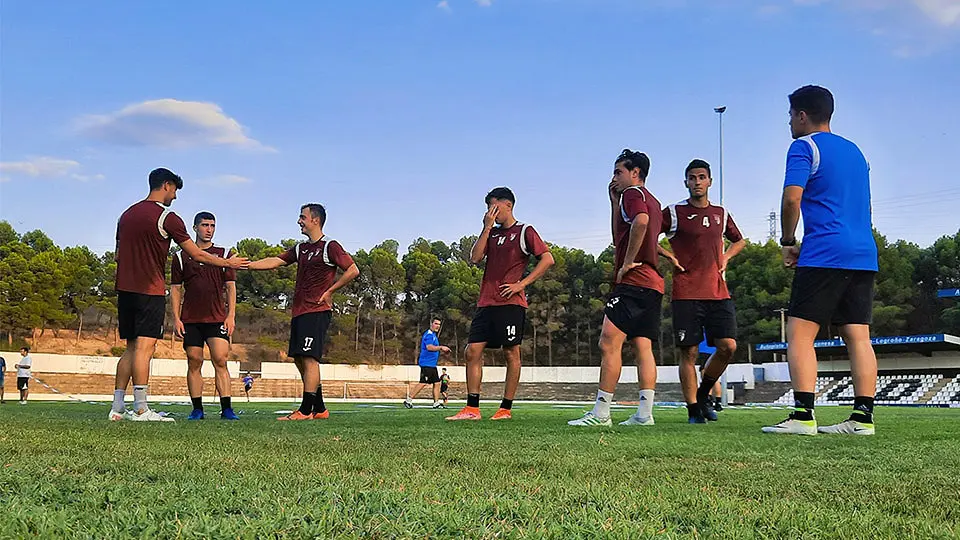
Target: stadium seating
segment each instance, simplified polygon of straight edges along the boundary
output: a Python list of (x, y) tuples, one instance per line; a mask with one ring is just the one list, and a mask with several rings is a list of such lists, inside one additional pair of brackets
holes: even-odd
[[(875, 403), (879, 405), (960, 405), (960, 374), (952, 378), (934, 396), (924, 399), (944, 378), (942, 374), (921, 374), (899, 373), (878, 376), (876, 390)], [(853, 403), (854, 393), (852, 379), (849, 375), (837, 378), (829, 376), (817, 377), (816, 392), (817, 396), (816, 405), (848, 405)], [(794, 397), (792, 389), (776, 400), (775, 404), (792, 405)]]
[(960, 404), (960, 375), (957, 375), (944, 386), (940, 390), (940, 391), (931, 398), (928, 403), (932, 405), (941, 405)]

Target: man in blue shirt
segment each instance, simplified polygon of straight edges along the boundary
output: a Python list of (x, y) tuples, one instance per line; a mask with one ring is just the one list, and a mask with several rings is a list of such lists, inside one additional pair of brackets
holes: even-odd
[(5, 403), (4, 394), (4, 383), (6, 367), (6, 362), (4, 357), (0, 356), (0, 404)]
[(404, 406), (409, 409), (413, 407), (413, 399), (428, 385), (432, 385), (434, 402), (432, 407), (436, 409), (441, 407), (439, 386), (441, 381), (437, 368), (440, 352), (450, 353), (450, 349), (439, 344), (438, 335), (441, 325), (441, 319), (435, 318), (431, 322), (431, 327), (422, 336), (418, 361), (420, 372), (419, 386), (404, 402)]
[[(871, 221), (869, 166), (863, 154), (853, 142), (830, 132), (830, 121), (834, 108), (834, 98), (827, 89), (817, 86), (804, 86), (790, 95), (790, 126), (794, 141), (789, 148), (781, 209), (783, 258), (786, 267), (795, 269), (786, 331), (788, 344), (787, 354), (796, 408), (788, 419), (774, 426), (764, 427), (763, 432), (811, 435), (822, 433), (874, 435), (873, 406), (877, 375), (877, 362), (870, 340), (875, 275), (878, 270), (878, 254)], [(814, 412), (817, 361), (813, 342), (824, 325), (836, 326), (848, 350), (855, 393), (854, 410), (849, 419), (836, 425), (817, 427)], [(805, 222), (802, 248), (798, 246), (795, 234), (801, 213)]]

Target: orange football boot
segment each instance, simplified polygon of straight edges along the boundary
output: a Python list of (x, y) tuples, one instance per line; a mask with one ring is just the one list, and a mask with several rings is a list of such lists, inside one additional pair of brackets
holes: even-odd
[(481, 420), (482, 418), (479, 407), (471, 407), (467, 406), (462, 409), (456, 414), (445, 418), (449, 421), (472, 420)]

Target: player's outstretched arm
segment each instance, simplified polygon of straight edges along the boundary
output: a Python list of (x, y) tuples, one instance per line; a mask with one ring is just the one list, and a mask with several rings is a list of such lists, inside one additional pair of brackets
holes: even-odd
[(251, 262), (247, 268), (249, 270), (261, 271), (262, 270), (272, 270), (287, 265), (288, 263), (279, 257), (269, 257)]
[(241, 269), (246, 268), (249, 264), (249, 259), (242, 257), (238, 257), (222, 258), (211, 254), (199, 248), (194, 241), (188, 239), (178, 245), (193, 259), (203, 264), (225, 268)]

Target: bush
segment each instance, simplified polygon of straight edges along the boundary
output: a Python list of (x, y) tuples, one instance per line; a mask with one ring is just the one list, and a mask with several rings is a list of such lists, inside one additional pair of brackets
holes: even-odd
[(110, 352), (112, 356), (119, 357), (123, 355), (126, 349), (125, 347), (119, 346), (113, 346), (115, 347), (111, 347)]

